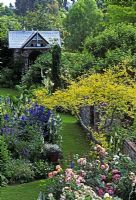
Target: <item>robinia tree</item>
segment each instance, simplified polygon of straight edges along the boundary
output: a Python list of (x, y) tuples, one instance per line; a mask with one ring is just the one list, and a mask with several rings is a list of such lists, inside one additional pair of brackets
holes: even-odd
[[(46, 95), (48, 90), (44, 89), (36, 90), (35, 93), (38, 103), (45, 105), (51, 109), (58, 107), (56, 106), (60, 106), (66, 109), (70, 109), (79, 119), (81, 123), (84, 127), (90, 134), (92, 140), (96, 143), (99, 142), (94, 138), (93, 133), (90, 127), (85, 126), (83, 122), (79, 113), (80, 108), (84, 106), (94, 106), (98, 108), (100, 113), (105, 113), (101, 117), (99, 131), (105, 130), (106, 126), (111, 126), (115, 119), (121, 120), (126, 115), (133, 117), (136, 106), (136, 71), (130, 67), (125, 67), (115, 67), (111, 69), (107, 69), (101, 73), (95, 73), (84, 75), (74, 81), (71, 81), (69, 85), (66, 89), (62, 90), (58, 90), (51, 95)], [(108, 118), (109, 123), (106, 122)]]

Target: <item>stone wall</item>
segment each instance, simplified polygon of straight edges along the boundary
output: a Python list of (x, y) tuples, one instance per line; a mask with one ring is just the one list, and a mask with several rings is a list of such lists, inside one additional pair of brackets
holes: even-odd
[(81, 108), (80, 109), (80, 115), (84, 124), (88, 127), (92, 127), (93, 129), (97, 131), (98, 130), (98, 126), (100, 121), (99, 117), (99, 113), (97, 109), (97, 107), (91, 106), (85, 106)]
[(124, 153), (128, 155), (132, 160), (136, 162), (136, 144), (135, 143), (130, 141), (131, 140), (125, 140), (124, 145)]
[(89, 125), (90, 127), (90, 117), (91, 113), (90, 106), (85, 106), (81, 108), (80, 109), (80, 115), (84, 124), (88, 127)]

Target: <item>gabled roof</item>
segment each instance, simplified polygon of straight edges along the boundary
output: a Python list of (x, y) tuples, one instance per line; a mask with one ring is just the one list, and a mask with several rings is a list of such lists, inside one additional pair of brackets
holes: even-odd
[(61, 45), (60, 32), (58, 31), (29, 31), (21, 30), (23, 31), (9, 31), (9, 38), (8, 36), (9, 42), (9, 48), (14, 49), (14, 48), (16, 49), (20, 49), (24, 47), (27, 42), (29, 42), (36, 34), (37, 33), (50, 45), (58, 44), (60, 47)]
[(22, 46), (21, 48), (23, 48), (27, 47), (27, 46), (31, 40), (32, 41), (35, 37), (35, 40), (39, 40), (40, 39), (44, 41), (45, 43), (49, 45), (49, 42), (46, 40), (45, 39), (38, 31), (36, 32), (34, 32), (25, 42)]

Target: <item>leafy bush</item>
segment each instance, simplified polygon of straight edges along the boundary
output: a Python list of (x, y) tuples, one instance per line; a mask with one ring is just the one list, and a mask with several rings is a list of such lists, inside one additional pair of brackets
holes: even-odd
[(8, 146), (5, 141), (3, 136), (0, 136), (0, 168), (2, 173), (5, 169), (5, 167), (6, 163), (10, 160), (10, 154), (8, 150)]
[(26, 74), (23, 75), (22, 79), (22, 83), (28, 87), (32, 86), (33, 84), (37, 84), (42, 83), (43, 78), (43, 74), (45, 77), (50, 76), (52, 61), (52, 56), (50, 52), (45, 52), (47, 53), (38, 56), (34, 64), (32, 64)]
[(39, 160), (35, 162), (34, 161), (33, 168), (35, 175), (35, 177), (39, 179), (42, 178), (47, 178), (48, 177), (48, 173), (53, 170), (54, 166), (53, 168), (53, 165), (52, 165), (47, 162), (43, 160)]
[[(11, 63), (8, 63), (8, 66), (2, 68), (1, 72), (0, 73), (0, 87), (6, 87), (4, 88), (8, 87), (13, 88), (15, 85), (20, 83), (21, 79), (22, 62), (21, 58), (20, 57), (20, 60), (16, 62), (13, 64), (11, 60)], [(12, 56), (10, 59), (13, 60)], [(6, 61), (7, 63), (7, 60)]]
[(104, 68), (109, 66), (113, 66), (118, 64), (124, 60), (129, 60), (129, 63), (133, 65), (134, 66), (136, 66), (134, 62), (135, 55), (135, 51), (136, 45), (135, 47), (136, 41), (136, 29), (134, 26), (121, 23), (116, 25), (110, 26), (104, 30), (105, 31), (99, 33), (97, 36), (93, 37), (91, 36), (87, 37), (85, 44), (86, 49), (94, 56), (95, 61), (95, 65)]
[(6, 186), (8, 182), (7, 178), (1, 173), (0, 174), (0, 186)]
[(17, 182), (22, 183), (27, 182), (34, 179), (34, 171), (32, 169), (32, 164), (23, 160), (15, 159), (17, 160), (12, 160), (6, 164), (6, 170), (5, 175), (6, 177), (9, 181), (9, 183), (13, 183)]
[(46, 177), (48, 170), (49, 166), (47, 163), (40, 160), (46, 157), (43, 154), (43, 150), (45, 141), (50, 143), (55, 142), (59, 143), (60, 139), (58, 132), (60, 125), (60, 118), (53, 113), (52, 111), (48, 110), (43, 106), (31, 102), (27, 97), (25, 101), (23, 95), (19, 100), (14, 103), (9, 97), (4, 99), (5, 98), (0, 98), (0, 139), (0, 166), (2, 170), (1, 179), (1, 184), (4, 184), (4, 180), (8, 179), (9, 183), (20, 182), (26, 182), (34, 178)]
[(82, 74), (87, 70), (92, 67), (94, 63), (94, 59), (92, 55), (90, 53), (86, 52), (74, 52), (76, 53), (68, 52), (62, 52), (61, 61), (61, 72), (63, 77), (63, 74), (65, 79), (66, 77), (71, 76), (72, 78), (76, 78), (78, 76)]

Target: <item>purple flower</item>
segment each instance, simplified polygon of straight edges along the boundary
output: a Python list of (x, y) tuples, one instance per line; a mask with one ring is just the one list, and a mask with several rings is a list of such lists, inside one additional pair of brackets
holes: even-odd
[(9, 120), (9, 115), (7, 114), (4, 115), (4, 120), (7, 121)]
[(26, 119), (26, 118), (23, 114), (20, 118), (21, 121), (25, 121)]
[(72, 170), (75, 166), (74, 162), (72, 161), (70, 161), (70, 167)]

